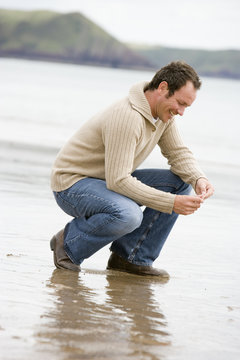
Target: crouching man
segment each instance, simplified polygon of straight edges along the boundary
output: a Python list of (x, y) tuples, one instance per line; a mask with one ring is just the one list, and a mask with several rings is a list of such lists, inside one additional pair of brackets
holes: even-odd
[[(56, 267), (75, 271), (79, 271), (82, 262), (107, 244), (111, 244), (111, 252), (107, 267), (109, 269), (144, 275), (170, 277), (166, 271), (152, 267), (153, 262), (158, 256), (179, 214), (188, 215), (194, 213), (208, 197), (213, 194), (213, 187), (199, 167), (191, 152), (183, 143), (177, 129), (175, 115), (183, 115), (186, 108), (192, 105), (201, 86), (199, 78), (193, 68), (182, 62), (173, 62), (158, 71), (150, 82), (144, 82), (133, 86), (127, 97), (115, 103), (83, 125), (64, 146), (59, 153), (53, 167), (51, 183), (55, 198), (62, 210), (74, 218), (53, 237), (50, 243)], [(168, 159), (170, 170), (162, 169), (137, 169), (157, 144), (160, 148), (163, 156)], [(196, 195), (190, 196), (191, 187), (195, 190)], [(140, 207), (145, 206), (144, 212)]]

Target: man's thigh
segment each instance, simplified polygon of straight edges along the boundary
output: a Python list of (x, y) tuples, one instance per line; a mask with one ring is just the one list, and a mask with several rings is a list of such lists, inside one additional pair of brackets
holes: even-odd
[(132, 176), (136, 177), (138, 180), (147, 185), (163, 191), (174, 193), (178, 192), (177, 191), (184, 183), (177, 175), (173, 174), (170, 170), (166, 169), (142, 169), (138, 170), (135, 170), (132, 174)]
[(92, 178), (86, 178), (79, 181), (72, 186), (68, 189), (54, 194), (58, 204), (65, 212), (74, 217), (89, 217), (95, 214), (102, 213), (119, 213), (119, 211), (124, 211), (124, 209), (135, 211), (138, 206), (134, 201), (122, 195), (108, 189), (104, 180)]

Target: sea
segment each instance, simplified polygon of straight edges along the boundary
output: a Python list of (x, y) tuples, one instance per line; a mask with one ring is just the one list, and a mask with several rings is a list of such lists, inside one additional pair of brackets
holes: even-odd
[[(84, 262), (80, 274), (54, 269), (49, 243), (50, 237), (71, 219), (56, 206), (50, 187), (50, 173), (53, 162), (60, 148), (83, 123), (113, 102), (127, 95), (130, 87), (136, 83), (150, 80), (155, 73), (149, 72), (13, 59), (0, 57), (0, 263), (1, 280), (0, 303), (0, 338), (1, 358), (5, 360), (41, 359), (45, 356), (52, 360), (58, 359), (159, 360), (231, 360), (240, 358), (240, 282), (240, 233), (239, 229), (240, 209), (240, 122), (238, 114), (240, 87), (240, 80), (202, 77), (202, 86), (194, 103), (177, 122), (184, 141), (193, 152), (203, 170), (215, 188), (215, 194), (193, 215), (180, 217), (155, 265), (165, 269), (172, 275), (167, 284), (151, 278), (107, 271), (106, 265), (110, 250), (105, 247)], [(168, 164), (157, 147), (140, 167), (167, 168)]]

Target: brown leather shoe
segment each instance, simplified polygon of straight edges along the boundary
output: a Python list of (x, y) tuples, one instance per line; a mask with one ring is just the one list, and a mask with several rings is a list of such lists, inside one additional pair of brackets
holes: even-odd
[(168, 279), (170, 277), (168, 273), (164, 270), (157, 269), (152, 267), (153, 266), (147, 266), (137, 265), (129, 262), (112, 252), (111, 254), (107, 265), (107, 269), (122, 271), (131, 273), (139, 275), (144, 275), (157, 276)]
[(73, 263), (67, 255), (64, 249), (64, 229), (60, 231), (55, 235), (54, 235), (50, 242), (50, 247), (54, 254), (54, 262), (56, 267), (60, 269), (66, 269), (74, 271), (81, 271), (80, 266)]

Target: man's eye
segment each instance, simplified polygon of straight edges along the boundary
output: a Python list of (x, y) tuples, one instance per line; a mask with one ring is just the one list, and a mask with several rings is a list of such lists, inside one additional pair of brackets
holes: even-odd
[(184, 103), (178, 102), (180, 106), (182, 106), (186, 107), (188, 106)]

